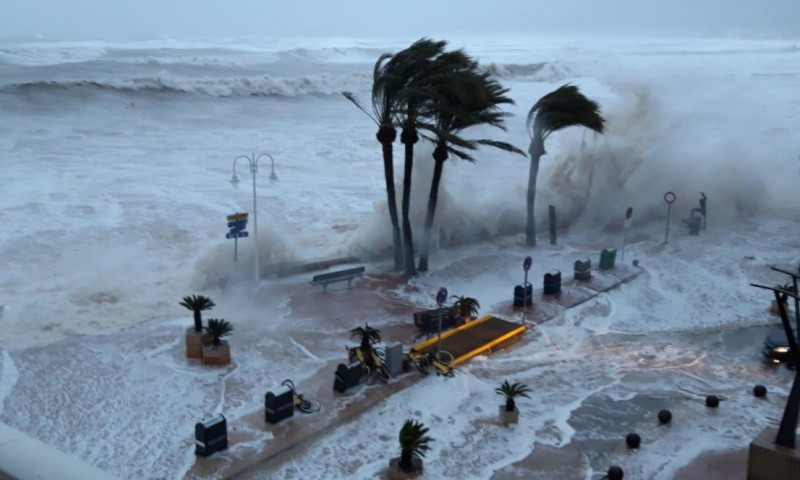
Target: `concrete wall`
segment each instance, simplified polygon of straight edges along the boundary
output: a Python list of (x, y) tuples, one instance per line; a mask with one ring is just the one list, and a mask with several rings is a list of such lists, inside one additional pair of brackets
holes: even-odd
[(118, 480), (116, 477), (72, 456), (33, 438), (0, 422), (0, 480), (61, 480), (70, 479), (93, 480)]

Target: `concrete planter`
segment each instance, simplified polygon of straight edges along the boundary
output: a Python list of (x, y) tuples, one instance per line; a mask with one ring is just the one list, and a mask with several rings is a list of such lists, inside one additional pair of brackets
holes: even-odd
[(499, 419), (501, 424), (505, 425), (514, 424), (518, 423), (519, 417), (519, 410), (515, 408), (512, 412), (506, 411), (505, 404), (499, 405)]
[(422, 476), (424, 472), (422, 459), (413, 456), (411, 461), (412, 465), (411, 469), (407, 471), (400, 468), (399, 465), (401, 457), (395, 457), (390, 460), (389, 465), (388, 478), (391, 480), (403, 480), (416, 478)]
[(210, 337), (203, 332), (196, 332), (193, 326), (186, 329), (185, 338), (186, 355), (188, 358), (201, 359), (203, 355), (202, 350), (203, 345), (210, 342)]
[(202, 346), (202, 356), (203, 364), (208, 365), (227, 365), (231, 363), (230, 345), (226, 341), (222, 340), (220, 345), (207, 344)]
[(800, 478), (800, 450), (779, 446), (774, 443), (778, 428), (767, 427), (750, 443), (748, 458), (747, 478), (754, 480), (778, 480)]

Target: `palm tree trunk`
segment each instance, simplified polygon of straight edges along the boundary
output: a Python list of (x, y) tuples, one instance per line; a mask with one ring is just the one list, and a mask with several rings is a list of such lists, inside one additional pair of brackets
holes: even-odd
[(412, 466), (412, 455), (411, 450), (403, 449), (401, 451), (401, 459), (398, 466), (403, 470), (407, 471), (411, 470)]
[(438, 192), (443, 171), (443, 166), (448, 157), (446, 145), (439, 143), (436, 147), (433, 154), (435, 162), (433, 175), (426, 214), (424, 230), (424, 238), (421, 247), (419, 266), (417, 271), (424, 272), (428, 271), (428, 264), (432, 233), (433, 222), (438, 200)]
[(400, 270), (403, 266), (403, 257), (402, 242), (397, 210), (393, 165), (393, 143), (396, 138), (396, 130), (392, 124), (387, 125), (381, 125), (376, 136), (381, 144), (383, 156), (388, 208), (392, 226), (393, 237), (394, 265), (395, 270)]
[(527, 196), (526, 236), (526, 245), (532, 247), (536, 247), (536, 229), (534, 213), (536, 190), (536, 184), (541, 156), (545, 153), (542, 139), (537, 134), (532, 140), (529, 149), (530, 158), (531, 160)]
[(413, 236), (410, 221), (410, 203), (413, 163), (413, 157), (414, 145), (418, 140), (418, 136), (415, 128), (406, 126), (401, 133), (401, 141), (404, 145), (404, 152), (405, 156), (402, 207), (402, 214), (403, 218), (402, 223), (404, 261), (404, 275), (409, 276), (413, 276), (416, 272), (414, 261), (414, 257)]
[(200, 311), (195, 309), (194, 314), (194, 324), (195, 332), (199, 333), (203, 331), (202, 324), (202, 315)]

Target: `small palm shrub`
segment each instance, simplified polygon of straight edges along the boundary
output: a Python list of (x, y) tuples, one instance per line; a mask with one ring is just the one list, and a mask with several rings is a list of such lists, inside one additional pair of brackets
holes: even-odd
[(519, 382), (510, 385), (506, 379), (501, 386), (495, 389), (496, 393), (505, 397), (506, 401), (505, 410), (512, 413), (515, 409), (515, 398), (520, 397), (530, 398), (528, 394), (532, 391), (527, 385)]
[(212, 344), (216, 346), (220, 345), (222, 338), (229, 335), (234, 329), (232, 325), (227, 321), (223, 319), (209, 319), (206, 329), (208, 333), (212, 336)]
[(366, 353), (372, 350), (372, 345), (379, 344), (382, 340), (379, 330), (371, 327), (366, 323), (364, 327), (356, 327), (350, 331), (351, 338), (356, 337), (355, 338), (359, 339), (362, 352)]
[(419, 422), (410, 419), (405, 421), (399, 433), (399, 441), (401, 449), (401, 458), (399, 464), (400, 469), (407, 471), (412, 468), (412, 457), (424, 458), (426, 453), (430, 448), (429, 443), (433, 441), (432, 437), (427, 436), (429, 429)]
[(194, 326), (195, 332), (199, 333), (203, 330), (202, 321), (202, 311), (210, 310), (216, 305), (210, 298), (200, 295), (185, 296), (179, 304), (192, 311), (194, 315)]
[(477, 317), (480, 307), (479, 301), (475, 298), (463, 296), (451, 296), (455, 301), (452, 308), (464, 319)]

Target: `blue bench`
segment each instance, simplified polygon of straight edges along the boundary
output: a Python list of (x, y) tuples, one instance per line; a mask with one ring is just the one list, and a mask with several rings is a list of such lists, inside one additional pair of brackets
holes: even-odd
[(346, 280), (349, 288), (351, 285), (352, 279), (365, 274), (365, 266), (359, 267), (332, 272), (316, 275), (313, 278), (310, 284), (315, 285), (323, 285), (324, 290), (327, 290), (327, 284)]

